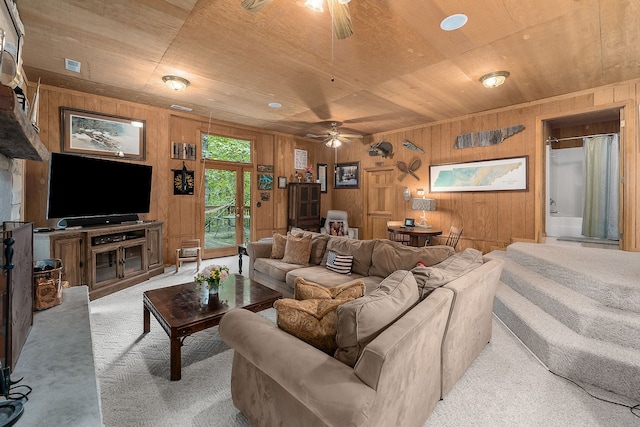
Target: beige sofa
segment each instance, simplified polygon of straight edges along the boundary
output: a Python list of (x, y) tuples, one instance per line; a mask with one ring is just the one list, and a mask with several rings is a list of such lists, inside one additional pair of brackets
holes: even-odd
[(447, 272), (462, 258), (453, 256), (442, 261), (443, 269), (430, 268), (436, 279), (435, 289), (427, 297), (389, 325), (364, 348), (353, 368), (281, 330), (271, 322), (256, 314), (241, 309), (233, 310), (223, 317), (219, 328), (222, 339), (234, 350), (231, 389), (234, 404), (255, 426), (291, 425), (320, 426), (422, 426), (440, 399), (444, 398), (489, 341), (491, 334), (493, 301), (502, 269), (501, 260), (490, 260), (447, 283)]
[[(271, 259), (272, 241), (248, 242), (247, 253), (249, 257), (248, 275), (251, 279), (281, 291), (285, 294), (293, 292), (294, 284), (297, 277), (329, 287), (340, 285), (348, 281), (359, 279), (364, 280), (367, 293), (378, 286), (382, 280), (396, 270), (412, 270), (420, 260), (429, 266), (437, 264), (455, 253), (454, 249), (445, 245), (417, 248), (406, 246), (386, 239), (358, 240), (342, 237), (331, 236), (294, 229), (291, 233), (303, 233), (312, 235), (312, 248), (309, 263), (303, 265), (286, 263), (279, 259)], [(330, 271), (326, 267), (328, 251), (334, 251), (344, 255), (354, 255), (352, 274), (346, 275)]]

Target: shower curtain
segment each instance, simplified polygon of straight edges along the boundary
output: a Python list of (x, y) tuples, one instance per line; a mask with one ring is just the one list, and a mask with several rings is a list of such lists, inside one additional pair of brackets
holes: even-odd
[(583, 228), (581, 233), (585, 236), (615, 240), (619, 239), (618, 219), (619, 215), (619, 134), (614, 135), (590, 137), (584, 138), (585, 172), (585, 203), (583, 217)]

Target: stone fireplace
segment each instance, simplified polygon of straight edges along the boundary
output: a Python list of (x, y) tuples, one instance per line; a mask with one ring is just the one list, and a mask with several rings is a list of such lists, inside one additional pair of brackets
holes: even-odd
[(14, 159), (9, 158), (0, 153), (0, 224), (5, 221), (23, 221), (23, 182), (24, 160)]

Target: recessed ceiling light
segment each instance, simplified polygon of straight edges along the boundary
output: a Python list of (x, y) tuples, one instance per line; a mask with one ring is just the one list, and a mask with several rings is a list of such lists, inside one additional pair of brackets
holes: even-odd
[(278, 109), (282, 107), (282, 105), (280, 103), (276, 102), (272, 102), (267, 105), (271, 108)]
[(467, 16), (463, 14), (454, 14), (443, 19), (440, 25), (440, 28), (445, 31), (452, 31), (460, 28), (466, 24), (468, 20)]
[(506, 80), (510, 73), (506, 71), (499, 71), (495, 72), (489, 73), (481, 77), (480, 80), (485, 87), (490, 88), (494, 88), (499, 86), (503, 84)]

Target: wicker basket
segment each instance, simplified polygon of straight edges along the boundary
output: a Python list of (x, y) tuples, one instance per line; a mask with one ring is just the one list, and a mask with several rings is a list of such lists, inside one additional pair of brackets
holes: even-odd
[(62, 283), (61, 279), (62, 269), (62, 261), (59, 259), (47, 259), (34, 262), (34, 311), (46, 309), (59, 305), (62, 301)]

